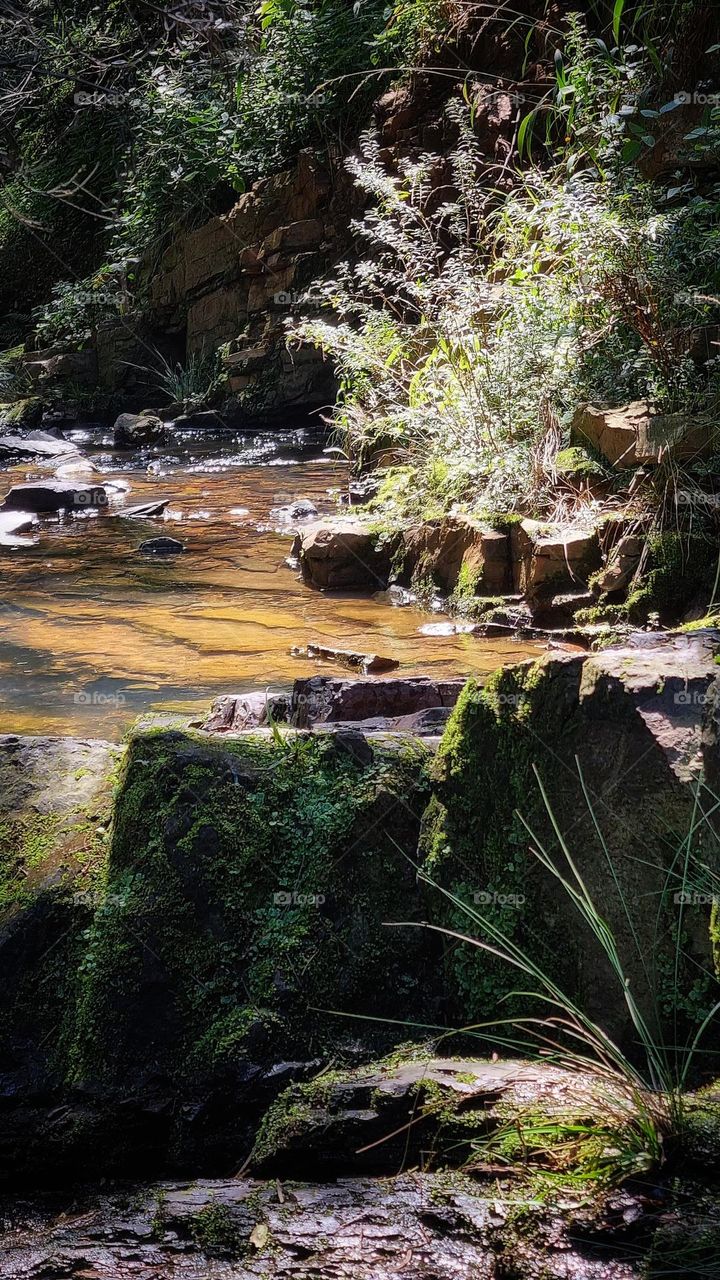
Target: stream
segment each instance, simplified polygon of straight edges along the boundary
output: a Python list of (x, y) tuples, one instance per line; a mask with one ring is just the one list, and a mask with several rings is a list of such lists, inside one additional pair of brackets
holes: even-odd
[[(488, 671), (538, 650), (511, 637), (491, 640), (453, 632), (442, 611), (432, 617), (415, 605), (394, 607), (385, 594), (319, 593), (308, 589), (288, 563), (293, 527), (281, 510), (299, 498), (310, 499), (321, 515), (335, 513), (348, 480), (345, 467), (324, 450), (324, 438), (304, 429), (249, 434), (228, 430), (184, 430), (168, 448), (143, 448), (132, 453), (112, 448), (112, 435), (100, 427), (65, 432), (97, 469), (90, 481), (123, 485), (106, 507), (65, 516), (43, 516), (32, 532), (4, 540), (0, 550), (0, 732), (77, 735), (118, 740), (137, 716), (149, 712), (203, 714), (218, 693), (289, 687), (294, 679), (321, 670), (343, 675), (343, 668), (291, 656), (291, 648), (312, 643), (389, 656), (399, 661), (398, 675), (456, 676)], [(12, 484), (53, 477), (47, 467), (24, 463), (0, 471), (0, 501)], [(140, 542), (168, 534), (185, 543), (184, 555), (167, 557), (138, 555)], [(170, 499), (162, 517), (124, 519), (122, 507)]]

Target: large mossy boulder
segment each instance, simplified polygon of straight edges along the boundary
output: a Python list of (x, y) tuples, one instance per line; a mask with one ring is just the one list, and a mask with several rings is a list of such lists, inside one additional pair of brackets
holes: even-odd
[[(4, 986), (0, 1051), (0, 1178), (53, 1178), (74, 1161), (87, 1170), (123, 1172), (173, 1167), (166, 1161), (237, 1161), (250, 1142), (260, 1113), (283, 1085), (316, 1072), (321, 1062), (392, 1045), (409, 1034), (404, 1022), (440, 1012), (431, 992), (439, 966), (430, 935), (420, 930), (408, 942), (384, 922), (423, 918), (422, 895), (412, 863), (428, 793), (426, 751), (412, 740), (386, 747), (355, 734), (245, 736), (228, 744), (171, 731), (149, 731), (132, 737), (118, 783), (111, 831), (74, 875), (68, 870), (71, 851), (62, 845), (62, 867), (44, 852), (55, 820), (39, 808), (25, 844), (33, 837), (24, 892), (16, 891), (0, 941)], [(63, 777), (69, 800), (83, 791), (88, 751), (71, 753), (78, 777)], [(42, 739), (24, 749), (25, 765), (42, 764)], [(19, 835), (7, 855), (9, 878), (16, 867)]]
[(413, 869), (405, 855), (414, 853), (426, 790), (424, 752), (412, 745), (393, 755), (371, 747), (360, 754), (342, 739), (289, 737), (285, 743), (249, 737), (219, 747), (174, 733), (139, 735), (131, 744), (115, 814), (114, 834), (106, 874), (108, 902), (93, 924), (80, 990), (71, 1069), (76, 1079), (102, 1079), (124, 1088), (152, 1069), (179, 1084), (272, 1057), (313, 1055), (330, 1044), (358, 1038), (359, 1026), (336, 1015), (399, 1016), (419, 1007), (426, 961), (421, 940), (402, 947), (383, 921), (420, 910)]
[[(656, 1035), (676, 1000), (673, 989), (677, 975), (682, 987), (680, 1018), (694, 1008), (710, 1008), (717, 997), (709, 937), (709, 916), (720, 865), (717, 839), (699, 809), (701, 727), (716, 676), (717, 632), (652, 644), (651, 637), (638, 636), (638, 644), (597, 654), (553, 655), (501, 671), (481, 688), (472, 680), (458, 701), (436, 760), (436, 790), (426, 815), (422, 840), (426, 873), (459, 901), (443, 898), (445, 926), (493, 945), (492, 929), (499, 929), (630, 1053), (638, 1051), (638, 1035), (630, 1020), (623, 985), (613, 975), (607, 956), (563, 885), (531, 850), (545, 853), (577, 893), (581, 888), (560, 844), (566, 848), (599, 916), (613, 931), (632, 994)], [(540, 986), (489, 950), (448, 942), (449, 984), (466, 1025), (526, 1012), (533, 1003), (508, 993)], [(692, 867), (690, 902), (679, 896), (689, 887), (683, 872)]]

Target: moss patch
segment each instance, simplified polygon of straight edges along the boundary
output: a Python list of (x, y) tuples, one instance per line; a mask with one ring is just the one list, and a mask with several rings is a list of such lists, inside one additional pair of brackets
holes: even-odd
[(421, 939), (398, 946), (397, 934), (382, 923), (418, 909), (418, 892), (404, 850), (414, 853), (420, 814), (427, 798), (424, 756), (413, 751), (390, 755), (378, 751), (366, 766), (328, 739), (246, 740), (218, 747), (175, 732), (143, 735), (132, 741), (117, 802), (104, 898), (87, 938), (69, 1053), (72, 1079), (98, 1076), (120, 1084), (141, 1062), (182, 1081), (273, 1052), (301, 1056), (354, 1034), (347, 1022), (323, 1010), (381, 1015), (410, 1010), (420, 1002), (425, 969)]

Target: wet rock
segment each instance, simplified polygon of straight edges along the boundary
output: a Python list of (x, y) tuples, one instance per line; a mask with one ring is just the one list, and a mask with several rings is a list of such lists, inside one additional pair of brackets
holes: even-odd
[(122, 508), (118, 510), (115, 514), (120, 517), (127, 518), (148, 518), (153, 516), (162, 514), (169, 504), (170, 499), (162, 499), (154, 502), (144, 503)]
[(396, 584), (392, 584), (386, 591), (375, 593), (374, 599), (378, 600), (381, 603), (385, 603), (395, 607), (402, 608), (417, 604), (418, 598), (416, 594)]
[(530, 598), (585, 588), (591, 575), (601, 566), (600, 547), (596, 531), (575, 530), (543, 524), (535, 520), (525, 519), (512, 528), (512, 544), (515, 589)]
[[(7, 1201), (2, 1205), (6, 1228), (0, 1239), (0, 1269), (13, 1280), (37, 1280), (51, 1276), (64, 1280), (168, 1280), (261, 1280), (271, 1274), (279, 1280), (412, 1280), (490, 1280), (522, 1274), (524, 1280), (639, 1280), (653, 1220), (643, 1199), (624, 1190), (596, 1195), (566, 1190), (552, 1207), (523, 1193), (522, 1186), (496, 1182), (490, 1188), (461, 1175), (413, 1172), (378, 1180), (367, 1177), (344, 1178), (331, 1184), (262, 1182), (242, 1177), (165, 1182), (113, 1191), (76, 1193), (72, 1199)], [(690, 1229), (707, 1233), (707, 1220), (697, 1215)], [(522, 1207), (522, 1221), (518, 1229), (518, 1201)], [(634, 1223), (638, 1239), (630, 1234), (629, 1223)]]
[(345, 680), (327, 676), (316, 676), (296, 681), (293, 688), (290, 717), (291, 723), (300, 728), (318, 724), (340, 721), (363, 721), (381, 717), (392, 720), (431, 708), (453, 706), (465, 685), (465, 679), (434, 680), (427, 677), (407, 677), (403, 679), (361, 680)]
[(167, 439), (168, 435), (167, 427), (160, 418), (153, 414), (139, 414), (123, 413), (116, 419), (113, 430), (113, 439), (116, 447), (127, 448), (139, 447), (144, 445), (162, 443)]
[(79, 457), (79, 451), (74, 445), (47, 432), (35, 430), (23, 434), (7, 433), (0, 436), (0, 458), (16, 459), (31, 458), (54, 461)]
[(28, 530), (37, 523), (35, 514), (20, 511), (12, 512), (0, 511), (0, 537), (6, 537), (14, 534), (18, 534)]
[(261, 690), (243, 694), (223, 695), (213, 703), (210, 714), (200, 727), (206, 732), (230, 732), (243, 731), (249, 728), (263, 726), (271, 722), (286, 722), (289, 716), (290, 706), (290, 694), (272, 693)]
[(40, 513), (53, 512), (61, 510), (81, 511), (89, 508), (106, 506), (108, 501), (107, 489), (102, 485), (73, 485), (63, 481), (49, 481), (45, 482), (32, 482), (13, 486), (5, 497), (3, 507), (14, 508)]
[(293, 520), (306, 519), (310, 519), (318, 515), (318, 510), (315, 504), (310, 500), (306, 498), (300, 498), (293, 502), (286, 508), (288, 519)]
[(138, 552), (145, 555), (158, 556), (167, 556), (181, 554), (186, 550), (185, 545), (180, 541), (171, 537), (158, 537), (149, 539), (141, 543), (138, 548)]
[(89, 459), (83, 458), (79, 456), (63, 463), (56, 467), (55, 472), (56, 479), (70, 479), (80, 476), (99, 474), (99, 468), (92, 463)]
[[(238, 425), (237, 414), (233, 415), (232, 423), (228, 420), (228, 416), (215, 410), (200, 410), (186, 413), (175, 411), (172, 415), (171, 421), (175, 430), (203, 428), (210, 430), (215, 430)], [(162, 411), (162, 420), (167, 420), (167, 411)]]
[(573, 443), (588, 446), (600, 454), (617, 469), (622, 469), (657, 463), (666, 456), (685, 461), (709, 456), (717, 445), (717, 424), (712, 420), (702, 421), (681, 413), (662, 415), (655, 414), (646, 400), (640, 400), (614, 410), (603, 410), (587, 404), (578, 409), (572, 424), (571, 437)]
[(501, 594), (510, 588), (512, 579), (509, 538), (507, 534), (490, 528), (467, 516), (457, 516), (438, 521), (431, 521), (403, 533), (402, 566), (400, 576), (406, 584), (417, 578), (430, 579), (438, 589), (449, 594), (458, 590), (467, 595), (482, 594)]
[(297, 646), (291, 649), (291, 655), (295, 657), (336, 663), (342, 666), (360, 670), (365, 674), (380, 673), (396, 669), (400, 664), (398, 660), (389, 657), (376, 654), (363, 654), (315, 644), (309, 644), (305, 647)]
[(298, 556), (304, 581), (309, 585), (320, 589), (337, 590), (373, 587), (383, 589), (387, 586), (393, 553), (399, 538), (383, 539), (364, 522), (348, 518), (336, 521), (311, 523), (299, 533), (294, 550)]

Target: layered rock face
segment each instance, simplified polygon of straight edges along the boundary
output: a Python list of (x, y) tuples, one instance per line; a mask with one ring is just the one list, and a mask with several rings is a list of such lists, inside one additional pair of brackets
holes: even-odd
[[(307, 412), (332, 402), (335, 385), (332, 371), (315, 348), (306, 347), (290, 353), (284, 345), (284, 321), (292, 315), (312, 314), (318, 302), (304, 296), (313, 280), (321, 276), (328, 261), (337, 261), (348, 241), (350, 221), (359, 200), (344, 170), (333, 173), (309, 151), (301, 152), (294, 168), (255, 184), (226, 215), (218, 216), (172, 243), (150, 283), (150, 305), (153, 324), (167, 333), (182, 335), (187, 355), (212, 351), (229, 343), (225, 366), (230, 397), (257, 389), (257, 408), (268, 414), (292, 411)], [(98, 352), (100, 383), (113, 386), (119, 372), (113, 357), (111, 334), (106, 334)]]

